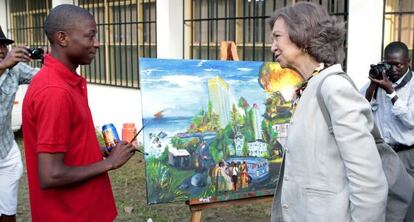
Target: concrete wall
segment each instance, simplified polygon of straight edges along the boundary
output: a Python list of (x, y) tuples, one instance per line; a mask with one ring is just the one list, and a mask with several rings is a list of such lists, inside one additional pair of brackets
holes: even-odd
[(108, 123), (114, 123), (121, 138), (122, 123), (135, 123), (138, 130), (141, 126), (141, 119), (142, 115), (141, 102), (141, 95), (139, 89), (130, 89), (118, 87), (103, 86), (94, 84), (88, 84), (88, 93), (89, 105), (91, 110), (95, 125), (100, 127)]
[(157, 58), (172, 58), (179, 59), (183, 58), (183, 0), (157, 0), (156, 4), (157, 10)]
[(52, 7), (54, 7), (61, 4), (73, 4), (73, 0), (52, 0)]
[(360, 88), (369, 81), (368, 77), (369, 65), (378, 63), (381, 59), (383, 9), (383, 0), (349, 0), (349, 10), (348, 35), (347, 71), (359, 88)]
[[(3, 31), (7, 38), (8, 37), (10, 36), (8, 32), (7, 33), (8, 28), (7, 19), (6, 21), (6, 16), (0, 16), (1, 17), (0, 20), (0, 26), (1, 26)], [(0, 0), (0, 15), (6, 15), (6, 0)]]

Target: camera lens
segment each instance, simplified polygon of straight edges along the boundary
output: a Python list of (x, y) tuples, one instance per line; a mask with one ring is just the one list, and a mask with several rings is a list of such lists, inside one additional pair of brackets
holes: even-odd
[(371, 78), (380, 80), (382, 79), (382, 75), (381, 68), (377, 65), (373, 65), (369, 66), (371, 67), (369, 71), (369, 75)]
[(375, 65), (371, 65), (370, 71), (369, 72), (369, 76), (374, 79), (382, 80), (383, 73), (385, 72), (387, 75), (388, 76), (390, 75), (392, 66), (389, 64), (385, 62), (381, 62)]
[(42, 48), (29, 48), (28, 51), (30, 55), (30, 58), (33, 59), (42, 59), (43, 57), (44, 52)]

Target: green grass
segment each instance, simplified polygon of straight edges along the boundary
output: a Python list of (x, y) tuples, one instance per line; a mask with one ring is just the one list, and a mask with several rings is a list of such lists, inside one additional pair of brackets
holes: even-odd
[[(121, 221), (146, 222), (149, 217), (155, 222), (174, 222), (189, 221), (191, 214), (188, 206), (184, 203), (175, 203), (151, 205), (146, 204), (145, 166), (142, 155), (138, 153), (121, 168), (113, 171), (109, 173), (118, 211), (118, 216), (116, 221)], [(253, 221), (257, 222), (266, 221), (270, 221), (270, 212), (271, 206), (268, 202), (264, 204), (258, 204), (230, 205), (226, 207), (207, 209), (202, 212), (202, 219), (206, 222), (233, 222)], [(27, 183), (26, 168), (24, 174), (20, 182), (19, 193), (19, 202), (17, 214), (18, 220), (23, 222), (30, 221), (30, 207)], [(22, 137), (18, 134), (16, 139), (22, 151), (23, 162), (25, 162), (22, 141)], [(126, 213), (125, 208), (133, 208), (132, 213)]]

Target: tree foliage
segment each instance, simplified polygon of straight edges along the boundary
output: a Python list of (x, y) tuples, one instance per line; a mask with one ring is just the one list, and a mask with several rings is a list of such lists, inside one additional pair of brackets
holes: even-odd
[(191, 133), (210, 132), (216, 132), (220, 130), (220, 126), (219, 115), (213, 112), (213, 106), (211, 102), (212, 101), (209, 101), (208, 106), (208, 111), (206, 112), (202, 109), (192, 120), (191, 124), (187, 131), (187, 132)]

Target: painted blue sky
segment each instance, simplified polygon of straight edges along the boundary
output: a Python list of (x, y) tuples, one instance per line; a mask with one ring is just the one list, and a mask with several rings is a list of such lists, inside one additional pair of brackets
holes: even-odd
[(160, 59), (140, 58), (139, 62), (143, 112), (144, 118), (149, 117), (153, 117), (153, 114), (161, 110), (166, 109), (165, 116), (193, 116), (200, 111), (201, 107), (207, 109), (208, 97), (208, 93), (207, 80), (214, 77), (219, 76), (229, 84), (233, 102), (238, 100), (242, 95), (251, 106), (255, 102), (263, 112), (265, 108), (263, 104), (266, 98), (266, 94), (258, 83), (258, 76), (263, 62), (255, 62), (245, 61), (241, 62), (210, 60), (178, 60)]

